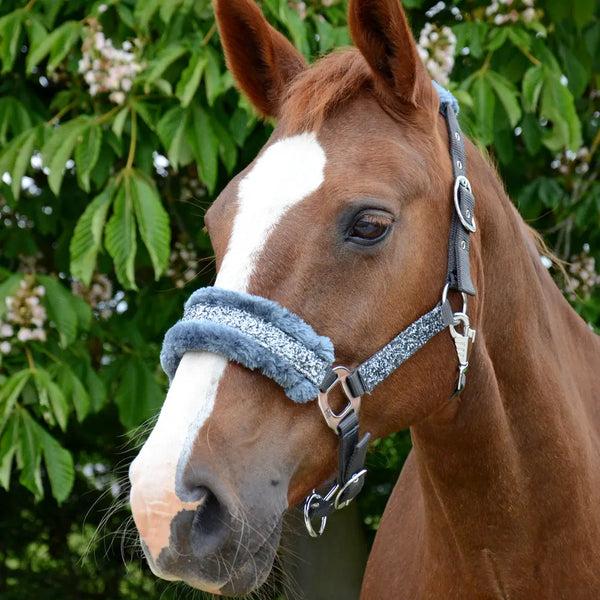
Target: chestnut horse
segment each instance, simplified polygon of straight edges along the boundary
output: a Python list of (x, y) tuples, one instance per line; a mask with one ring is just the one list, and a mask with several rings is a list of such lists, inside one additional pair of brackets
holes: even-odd
[[(477, 231), (470, 237), (471, 276), (477, 295), (468, 298), (468, 313), (477, 332), (465, 388), (456, 395), (457, 352), (448, 331), (438, 334), (361, 401), (360, 429), (376, 438), (409, 427), (414, 445), (386, 509), (366, 568), (362, 599), (588, 599), (600, 597), (600, 343), (567, 303), (541, 262), (534, 239), (509, 200), (494, 170), (467, 140), (466, 161), (476, 205)], [(226, 60), (240, 88), (262, 114), (278, 120), (274, 134), (253, 163), (228, 185), (205, 216), (219, 268), (216, 286), (273, 300), (296, 314), (334, 344), (336, 363), (356, 367), (437, 303), (444, 288), (454, 182), (445, 119), (438, 113), (439, 98), (420, 60), (399, 0), (350, 0), (349, 23), (356, 49), (328, 55), (309, 68), (294, 47), (268, 24), (252, 0), (214, 0)], [(131, 467), (131, 506), (148, 562), (157, 576), (219, 594), (240, 595), (260, 586), (273, 566), (284, 514), (336, 471), (338, 438), (327, 426), (315, 402), (292, 402), (276, 382), (213, 352), (187, 352), (180, 362), (155, 429)], [(449, 292), (453, 305), (460, 305), (460, 294)]]

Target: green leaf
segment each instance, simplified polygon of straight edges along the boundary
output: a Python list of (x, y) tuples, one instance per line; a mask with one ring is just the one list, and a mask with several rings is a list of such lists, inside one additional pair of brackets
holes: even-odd
[(3, 17), (0, 21), (0, 57), (2, 61), (2, 74), (10, 72), (13, 67), (19, 48), (19, 40), (21, 35), (23, 20), (27, 13), (23, 10), (16, 10)]
[(77, 222), (70, 244), (71, 274), (86, 286), (89, 286), (96, 266), (97, 256), (101, 246), (102, 236), (108, 210), (112, 201), (114, 190), (114, 182), (110, 182), (108, 186), (89, 204)]
[(229, 124), (229, 128), (232, 136), (238, 146), (242, 147), (244, 143), (251, 131), (253, 123), (252, 122), (251, 116), (243, 107), (238, 106), (231, 117)]
[[(32, 131), (28, 130), (21, 133), (10, 141), (0, 152), (0, 173), (4, 173), (7, 172), (12, 173), (15, 167), (15, 163), (19, 155), (20, 150), (24, 143), (30, 135)], [(2, 117), (2, 113), (0, 112), (0, 118)], [(0, 110), (3, 108), (0, 104)]]
[(59, 334), (61, 346), (65, 347), (75, 341), (77, 337), (78, 325), (78, 320), (77, 315), (74, 309), (75, 298), (69, 290), (57, 280), (50, 276), (46, 275), (37, 275), (36, 278), (39, 283), (44, 286), (46, 293), (44, 297), (44, 301), (48, 314), (48, 319), (54, 323)]
[(162, 2), (160, 8), (160, 16), (162, 21), (166, 24), (170, 22), (172, 17), (176, 10), (178, 10), (184, 0), (171, 0), (168, 2)]
[(137, 25), (132, 10), (123, 2), (118, 2), (116, 5), (118, 15), (121, 22), (131, 29), (136, 29)]
[(517, 91), (513, 84), (504, 77), (498, 73), (488, 69), (485, 74), (486, 79), (488, 80), (501, 103), (509, 119), (510, 125), (514, 128), (519, 122), (522, 116), (522, 112), (517, 99)]
[(102, 409), (105, 405), (107, 400), (107, 395), (106, 388), (103, 381), (98, 375), (89, 362), (86, 362), (83, 369), (83, 373), (80, 373), (81, 380), (85, 383), (85, 387), (89, 394), (90, 406), (91, 412), (96, 413)]
[(157, 128), (157, 133), (165, 149), (171, 165), (176, 172), (181, 164), (186, 164), (185, 143), (186, 123), (185, 112), (180, 106), (176, 106), (165, 113), (158, 123)]
[(168, 67), (188, 51), (185, 47), (178, 45), (170, 45), (153, 60), (148, 68), (142, 76), (144, 81), (151, 83), (160, 78)]
[(538, 66), (531, 66), (525, 73), (522, 83), (523, 105), (526, 111), (532, 113), (536, 111), (541, 91), (543, 86), (544, 76), (544, 71), (542, 65)]
[(593, 0), (571, 0), (571, 4), (574, 21), (578, 28), (581, 29), (593, 20), (596, 7), (596, 2)]
[(130, 187), (131, 183), (129, 176), (124, 176), (116, 195), (113, 213), (107, 224), (105, 231), (105, 247), (113, 259), (118, 280), (127, 289), (137, 289), (134, 270), (136, 252), (137, 248), (135, 219)]
[(529, 34), (525, 30), (515, 27), (505, 27), (501, 29), (506, 31), (507, 35), (510, 40), (517, 48), (522, 49), (529, 51), (531, 47), (531, 40)]
[(77, 174), (80, 185), (86, 192), (90, 192), (90, 175), (96, 164), (100, 155), (102, 140), (102, 129), (100, 125), (93, 123), (77, 138), (77, 145), (75, 146), (74, 157), (75, 164), (77, 168)]
[(33, 70), (49, 53), (51, 57), (47, 68), (50, 72), (54, 70), (66, 55), (74, 44), (78, 37), (81, 31), (82, 25), (75, 21), (67, 21), (51, 32), (35, 46), (31, 47), (26, 59), (26, 67), (28, 75), (34, 72)]
[(0, 484), (5, 490), (9, 490), (12, 468), (13, 460), (17, 451), (19, 443), (19, 419), (17, 414), (12, 414), (7, 421), (5, 429), (0, 438)]
[(581, 124), (575, 110), (574, 100), (571, 93), (550, 70), (545, 70), (544, 84), (541, 96), (540, 114), (553, 124), (550, 131), (543, 139), (543, 144), (555, 153), (562, 149), (569, 148), (575, 151), (581, 146)]
[(128, 427), (135, 427), (149, 418), (156, 415), (163, 401), (163, 392), (156, 382), (152, 373), (148, 367), (141, 359), (135, 357), (126, 361), (122, 370), (119, 383), (115, 397), (115, 401), (118, 407), (121, 422)]
[(205, 84), (207, 101), (209, 106), (213, 105), (215, 100), (222, 91), (221, 64), (219, 54), (210, 46), (206, 48), (207, 54), (207, 63), (205, 71), (204, 80)]
[(485, 22), (474, 22), (466, 23), (467, 31), (468, 46), (470, 50), (470, 54), (475, 58), (479, 58), (483, 55), (485, 39), (488, 31), (488, 26)]
[(141, 30), (147, 30), (151, 19), (162, 3), (162, 0), (140, 0), (135, 4), (134, 17)]
[(158, 280), (167, 267), (170, 251), (170, 243), (171, 235), (168, 215), (162, 204), (159, 194), (153, 182), (139, 173), (134, 173), (131, 182), (132, 199), (140, 235), (149, 253), (154, 269), (156, 281)]
[(75, 474), (73, 459), (71, 453), (60, 445), (55, 438), (48, 433), (44, 428), (37, 424), (38, 438), (40, 442), (52, 494), (56, 501), (60, 504), (68, 497), (74, 484)]
[(10, 376), (2, 385), (0, 389), (0, 438), (12, 413), (17, 400), (27, 382), (31, 375), (31, 370), (28, 368), (17, 372)]
[(471, 90), (474, 102), (474, 112), (479, 132), (479, 138), (482, 143), (489, 146), (493, 141), (494, 121), (495, 98), (492, 87), (485, 77), (479, 77), (474, 80)]
[[(33, 127), (34, 121), (25, 104), (16, 98), (11, 96), (0, 97), (0, 146), (4, 145), (8, 139), (8, 131), (10, 130), (14, 136), (20, 136), (24, 134)], [(9, 155), (8, 161), (11, 167), (14, 163), (14, 148), (19, 146), (14, 146), (15, 140), (11, 140), (10, 144), (13, 149)], [(7, 161), (6, 156), (8, 152), (8, 148), (2, 151), (2, 163)]]
[(89, 413), (90, 409), (90, 397), (86, 389), (80, 379), (72, 372), (72, 377), (71, 400), (75, 409), (76, 415), (79, 422), (83, 421)]
[(82, 331), (89, 331), (91, 322), (93, 316), (92, 309), (88, 303), (81, 297), (74, 295), (71, 297), (72, 309), (76, 316), (78, 329)]
[(26, 410), (20, 408), (19, 413), (20, 418), (19, 429), (19, 445), (17, 449), (17, 458), (21, 473), (19, 479), (20, 483), (32, 492), (36, 498), (40, 498), (44, 495), (40, 469), (41, 459), (41, 446), (38, 432), (40, 428)]
[(193, 153), (200, 173), (201, 178), (211, 193), (213, 193), (216, 186), (218, 171), (218, 164), (219, 142), (212, 128), (209, 116), (199, 104), (194, 103), (188, 111), (187, 125), (185, 129), (185, 138)]
[(40, 400), (47, 398), (53, 414), (60, 428), (64, 431), (66, 430), (70, 409), (64, 394), (60, 387), (52, 380), (50, 374), (46, 371), (38, 367), (32, 372)]
[[(50, 35), (54, 37), (47, 66), (48, 73), (52, 74), (67, 55), (79, 38), (81, 33), (82, 27), (81, 23), (73, 21), (69, 21), (62, 25)], [(54, 36), (58, 31), (58, 34)]]
[(83, 133), (90, 123), (90, 118), (86, 116), (80, 116), (56, 128), (48, 140), (44, 145), (41, 152), (44, 164), (48, 165), (50, 172), (48, 176), (49, 185), (54, 194), (58, 196), (64, 175), (65, 167), (66, 163), (71, 156), (75, 147)]
[(542, 142), (542, 135), (543, 131), (536, 116), (529, 114), (525, 114), (522, 123), (522, 136), (527, 150), (530, 155), (533, 156), (539, 152)]
[(40, 131), (39, 127), (35, 127), (25, 134), (24, 139), (17, 145), (14, 165), (11, 171), (12, 183), (11, 187), (14, 198), (18, 200), (21, 190), (21, 183), (29, 165), (30, 159), (33, 152), (38, 141), (38, 135)]
[(590, 75), (584, 66), (567, 46), (561, 44), (559, 47), (559, 52), (568, 82), (568, 86), (575, 98), (584, 94), (590, 79)]
[(151, 102), (147, 102), (140, 100), (134, 100), (133, 103), (135, 110), (145, 123), (152, 131), (156, 130), (159, 119), (163, 114), (161, 108)]
[(64, 394), (67, 399), (70, 399), (74, 407), (78, 421), (82, 422), (89, 413), (90, 407), (90, 400), (89, 395), (81, 381), (68, 365), (64, 364), (59, 366), (57, 375), (56, 382)]
[(118, 112), (113, 121), (112, 126), (112, 130), (117, 137), (117, 138), (121, 139), (126, 120), (130, 110), (129, 106), (126, 106)]
[(29, 52), (31, 52), (39, 46), (48, 35), (48, 31), (38, 16), (30, 13), (25, 23), (29, 40)]
[(183, 72), (176, 88), (176, 96), (180, 99), (182, 107), (187, 107), (193, 99), (201, 79), (203, 71), (207, 63), (207, 57), (200, 53), (192, 53), (189, 64)]
[(218, 120), (215, 119), (212, 123), (213, 130), (218, 140), (219, 146), (219, 155), (229, 174), (232, 173), (236, 165), (238, 156), (237, 149), (235, 142), (229, 133)]
[(513, 28), (502, 27), (504, 28), (498, 28), (491, 31), (487, 45), (488, 51), (492, 51), (496, 50), (502, 46), (505, 42), (508, 35), (508, 31)]

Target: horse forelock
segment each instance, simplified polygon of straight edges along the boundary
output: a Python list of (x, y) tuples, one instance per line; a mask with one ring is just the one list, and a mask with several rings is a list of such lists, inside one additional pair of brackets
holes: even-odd
[(325, 119), (339, 110), (362, 91), (373, 89), (373, 78), (371, 70), (362, 54), (355, 48), (349, 48), (339, 51), (335, 51), (325, 56), (297, 75), (288, 87), (281, 112), (282, 125), (287, 135), (307, 131), (319, 131)]

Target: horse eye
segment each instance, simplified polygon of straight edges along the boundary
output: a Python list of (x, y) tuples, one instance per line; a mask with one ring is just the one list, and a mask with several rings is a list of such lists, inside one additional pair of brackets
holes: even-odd
[(393, 223), (393, 218), (389, 215), (378, 213), (366, 212), (368, 213), (361, 213), (355, 220), (350, 229), (347, 236), (351, 241), (366, 245), (374, 244), (382, 240), (389, 231)]

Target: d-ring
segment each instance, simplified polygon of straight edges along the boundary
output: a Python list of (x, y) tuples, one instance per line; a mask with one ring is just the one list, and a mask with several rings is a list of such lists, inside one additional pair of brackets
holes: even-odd
[[(446, 283), (443, 289), (441, 301), (442, 305), (446, 302), (449, 289), (450, 289), (450, 283)], [(459, 312), (466, 315), (467, 311), (467, 296), (465, 292), (461, 292), (463, 304), (462, 305), (462, 310)]]

